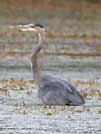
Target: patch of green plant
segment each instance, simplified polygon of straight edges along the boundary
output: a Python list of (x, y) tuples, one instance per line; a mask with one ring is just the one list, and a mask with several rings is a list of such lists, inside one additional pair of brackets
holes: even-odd
[(20, 86), (16, 89), (21, 90), (25, 90), (26, 89), (25, 86)]
[(101, 109), (100, 110), (99, 108), (98, 113), (101, 114)]
[(85, 34), (84, 32), (81, 36), (82, 38), (86, 38), (87, 36), (86, 32)]
[(47, 115), (50, 116), (53, 114), (50, 112), (48, 112)]
[(87, 107), (86, 110), (88, 112), (90, 112), (90, 107)]

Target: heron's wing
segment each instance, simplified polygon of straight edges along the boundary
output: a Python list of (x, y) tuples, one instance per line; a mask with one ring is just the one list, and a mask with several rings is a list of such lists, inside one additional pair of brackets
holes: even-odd
[(43, 82), (41, 87), (40, 88), (39, 93), (41, 97), (42, 97), (44, 102), (47, 102), (51, 104), (61, 104), (61, 105), (65, 104), (69, 104), (70, 102), (70, 100), (68, 96), (71, 96), (73, 94), (73, 90), (75, 89), (73, 89), (67, 84), (62, 81), (58, 80), (53, 79), (55, 80), (45, 81)]
[(46, 81), (48, 82), (44, 82), (41, 86), (39, 92), (39, 96), (42, 100), (44, 103), (45, 104), (47, 104), (58, 105), (56, 104), (61, 105), (68, 104), (69, 102), (69, 100), (67, 100), (67, 91), (66, 91), (64, 86), (58, 82), (56, 81)]
[(58, 79), (52, 79), (54, 80), (50, 79), (52, 80), (44, 81), (42, 84), (43, 89), (44, 88), (49, 87), (51, 87), (51, 90), (53, 90), (57, 88), (58, 89), (64, 90), (63, 89), (69, 92), (70, 93), (72, 93), (76, 90), (75, 87), (65, 81)]
[(46, 81), (45, 82), (44, 80), (40, 86), (40, 95), (44, 97), (43, 98), (45, 101), (46, 103), (47, 101), (51, 103), (49, 104), (66, 104), (79, 105), (84, 103), (84, 101), (82, 97), (78, 91), (77, 91), (75, 87), (68, 83), (62, 80), (56, 79), (51, 79)]

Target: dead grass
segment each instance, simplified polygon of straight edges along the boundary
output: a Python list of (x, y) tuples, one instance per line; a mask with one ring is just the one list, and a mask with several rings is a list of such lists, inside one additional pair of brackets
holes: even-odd
[[(31, 80), (27, 80), (19, 79), (21, 80), (11, 79), (7, 80), (3, 79), (4, 80), (0, 80), (0, 85), (2, 85), (2, 87), (0, 89), (0, 93), (6, 93), (10, 91), (8, 90), (18, 90), (16, 91), (21, 90), (28, 90), (28, 87), (31, 88), (34, 86), (36, 86), (35, 81)], [(89, 99), (96, 98), (99, 100), (101, 100), (101, 90), (96, 89), (96, 87), (101, 87), (101, 83), (93, 81), (89, 81), (85, 82), (83, 81), (77, 80), (75, 83), (76, 86), (80, 86), (82, 85), (84, 87), (89, 86), (93, 88), (91, 89), (85, 89), (81, 91), (80, 91), (82, 95), (83, 95), (85, 99)]]

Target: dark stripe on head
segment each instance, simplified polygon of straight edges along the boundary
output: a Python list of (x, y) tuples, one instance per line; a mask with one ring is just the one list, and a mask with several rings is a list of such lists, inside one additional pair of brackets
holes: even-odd
[(43, 26), (39, 24), (38, 24), (33, 25), (41, 28), (45, 28)]

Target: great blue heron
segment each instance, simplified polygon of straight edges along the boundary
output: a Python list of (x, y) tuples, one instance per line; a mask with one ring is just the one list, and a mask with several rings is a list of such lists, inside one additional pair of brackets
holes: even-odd
[(38, 95), (44, 105), (71, 105), (78, 106), (84, 104), (85, 102), (83, 98), (73, 85), (61, 79), (56, 78), (52, 76), (46, 75), (42, 76), (40, 70), (40, 66), (38, 62), (38, 57), (40, 50), (44, 48), (44, 45), (45, 47), (47, 42), (46, 35), (46, 31), (44, 27), (40, 25), (36, 24), (37, 25), (30, 25), (26, 28), (21, 28), (22, 31), (34, 31), (38, 33), (39, 37), (39, 43), (34, 52), (31, 58), (32, 66), (33, 73), (34, 79), (38, 84), (39, 89), (38, 91)]

